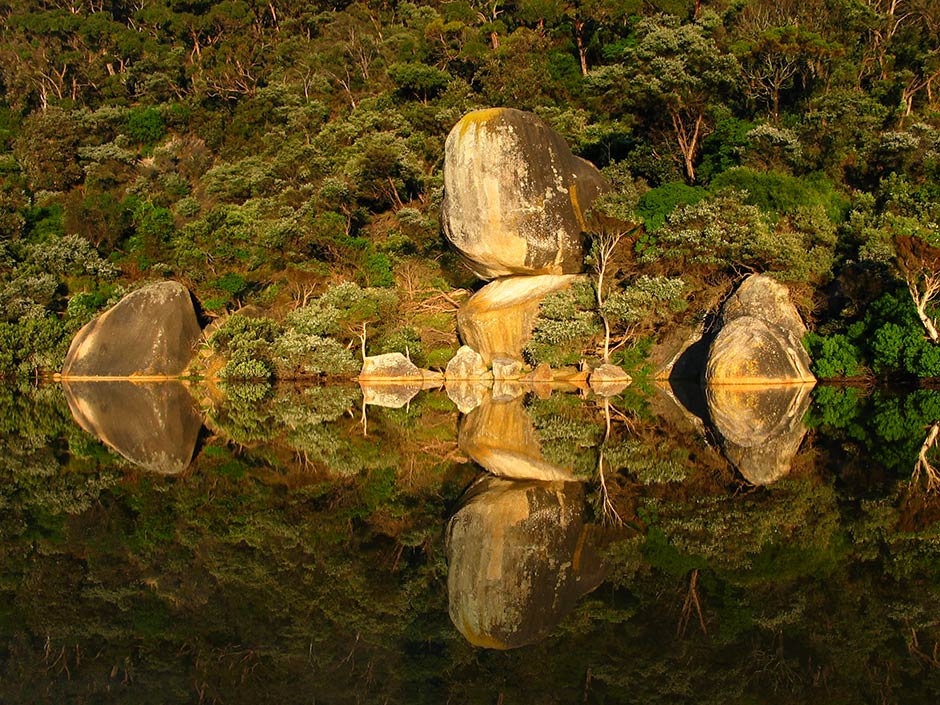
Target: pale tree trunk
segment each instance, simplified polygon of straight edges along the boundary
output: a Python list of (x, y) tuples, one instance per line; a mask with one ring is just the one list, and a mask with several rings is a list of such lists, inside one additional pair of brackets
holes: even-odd
[(611, 420), (609, 400), (605, 399), (604, 403), (605, 423), (606, 421), (604, 439), (599, 449), (598, 462), (598, 479), (602, 508), (602, 519), (605, 523), (609, 523), (616, 526), (623, 526), (623, 521), (610, 498), (606, 482), (604, 450), (609, 439), (611, 431)]
[(609, 322), (602, 309), (605, 300), (604, 283), (607, 267), (624, 234), (617, 232), (599, 234), (596, 246), (596, 256), (595, 271), (597, 275), (596, 290), (596, 297), (598, 312), (605, 327), (604, 362), (609, 362), (611, 333)]
[(931, 341), (936, 344), (940, 343), (940, 334), (937, 329), (935, 323), (925, 310), (927, 306), (934, 296), (940, 293), (940, 274), (923, 275), (923, 292), (918, 285), (917, 279), (907, 278), (908, 288), (914, 302), (917, 313)]
[(577, 21), (574, 26), (575, 30), (576, 45), (578, 50), (582, 75), (586, 77), (589, 72), (587, 61), (587, 48), (584, 42), (583, 34), (583, 30), (585, 23), (584, 21)]
[(671, 110), (670, 113), (678, 145), (683, 158), (685, 170), (690, 184), (694, 184), (696, 179), (694, 161), (703, 135), (704, 119), (704, 113), (699, 111), (690, 132), (679, 110)]

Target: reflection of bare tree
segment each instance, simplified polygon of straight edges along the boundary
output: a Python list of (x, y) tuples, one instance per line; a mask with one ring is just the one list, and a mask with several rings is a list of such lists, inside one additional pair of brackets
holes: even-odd
[(677, 628), (677, 639), (684, 638), (687, 628), (691, 619), (693, 607), (696, 613), (701, 630), (707, 636), (707, 630), (701, 605), (698, 594), (697, 584), (699, 571), (696, 569), (691, 572), (689, 587)]
[(603, 405), (605, 420), (605, 434), (598, 453), (598, 478), (602, 512), (602, 521), (606, 524), (620, 526), (624, 523), (610, 498), (605, 477), (605, 450), (611, 431), (611, 406), (608, 400), (604, 398)]
[(936, 445), (940, 431), (940, 422), (934, 422), (930, 428), (919, 452), (912, 476), (911, 483), (912, 487), (920, 487), (922, 482), (927, 492), (935, 492), (940, 490), (940, 471), (932, 464), (927, 455)]

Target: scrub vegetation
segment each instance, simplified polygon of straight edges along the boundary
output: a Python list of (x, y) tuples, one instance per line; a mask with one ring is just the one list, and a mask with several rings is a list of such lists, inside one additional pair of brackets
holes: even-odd
[[(7, 376), (56, 371), (74, 330), (122, 293), (151, 280), (174, 278), (193, 290), (206, 318), (221, 318), (249, 304), (278, 323), (263, 354), (238, 346), (225, 367), (230, 378), (343, 371), (356, 331), (318, 332), (287, 319), (337, 287), (354, 284), (363, 291), (386, 289), (397, 302), (380, 322), (398, 321), (400, 341), (381, 331), (366, 335), (368, 353), (394, 347), (439, 367), (454, 349), (452, 305), (472, 282), (442, 241), (439, 225), (443, 139), (462, 114), (477, 107), (508, 106), (534, 111), (568, 140), (575, 152), (603, 168), (617, 188), (596, 211), (632, 224), (606, 259), (600, 312), (548, 318), (532, 359), (637, 360), (668, 324), (694, 324), (709, 314), (730, 284), (749, 271), (766, 271), (789, 284), (817, 336), (812, 341), (819, 376), (892, 375), (937, 376), (936, 317), (940, 145), (940, 27), (932, 0), (617, 2), (253, 2), (17, 2), (0, 7), (0, 373)], [(574, 349), (546, 350), (545, 340), (579, 335), (593, 332)], [(600, 244), (604, 227), (587, 236)]]

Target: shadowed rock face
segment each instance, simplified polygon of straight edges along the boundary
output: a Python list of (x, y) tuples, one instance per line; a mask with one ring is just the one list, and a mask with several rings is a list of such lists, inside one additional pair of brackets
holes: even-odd
[(806, 330), (784, 286), (764, 275), (753, 275), (747, 279), (724, 305), (720, 319), (721, 328), (711, 344), (703, 375), (706, 383), (749, 384), (795, 382), (816, 382), (810, 370), (810, 360), (801, 342)]
[(543, 275), (539, 276), (512, 277), (493, 282), (482, 288), (462, 306), (457, 315), (458, 331), (462, 341), (480, 354), (487, 365), (495, 358), (505, 358), (521, 360), (524, 346), (529, 341), (542, 300), (550, 293), (567, 289), (579, 277), (572, 275)]
[(508, 649), (536, 642), (548, 635), (574, 606), (579, 598), (597, 587), (603, 581), (603, 568), (594, 546), (592, 531), (583, 524), (584, 490), (580, 483), (511, 481), (488, 477), (482, 479), (469, 490), (460, 508), (448, 524), (447, 541), (449, 613), (453, 623), (469, 642), (477, 646), (500, 649)]
[(192, 359), (193, 351), (201, 335), (190, 295), (186, 288), (175, 282), (162, 282), (144, 287), (126, 296), (117, 304), (87, 324), (77, 333), (70, 346), (62, 372), (63, 377), (178, 376), (184, 372)]
[(461, 419), (458, 434), (458, 447), (474, 461), (495, 475), (506, 478), (552, 481), (570, 481), (576, 479), (571, 470), (548, 462), (543, 458), (535, 430), (523, 406), (522, 396), (508, 401), (496, 401), (489, 397)]
[(710, 416), (714, 427), (720, 437), (722, 450), (730, 462), (735, 465), (746, 480), (756, 485), (765, 485), (776, 481), (786, 475), (807, 431), (803, 419), (809, 407), (813, 384), (753, 388), (728, 385), (714, 385), (706, 387), (706, 397)]
[(179, 382), (137, 383), (122, 381), (90, 381), (86, 382), (64, 382), (63, 386), (71, 413), (78, 424), (133, 463), (145, 469), (163, 474), (178, 474), (184, 471), (191, 462), (202, 421), (185, 386)]
[(562, 137), (533, 114), (506, 108), (497, 108), (469, 113), (458, 122), (446, 139), (444, 167), (445, 194), (442, 206), (442, 222), (445, 234), (475, 273), (485, 279), (520, 274), (556, 274), (581, 272), (583, 265), (583, 232), (588, 230), (584, 215), (595, 198), (610, 187), (595, 166), (573, 155)]

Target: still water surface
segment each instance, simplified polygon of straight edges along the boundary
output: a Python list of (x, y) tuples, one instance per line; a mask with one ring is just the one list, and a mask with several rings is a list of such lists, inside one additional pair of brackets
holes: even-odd
[(0, 395), (2, 488), (0, 492), (0, 702), (229, 703), (646, 703), (937, 702), (940, 691), (940, 457), (935, 457), (940, 391), (867, 392), (849, 388), (632, 388), (595, 392), (507, 386), (439, 390), (248, 386), (220, 390), (172, 384), (95, 383), (4, 389)]

